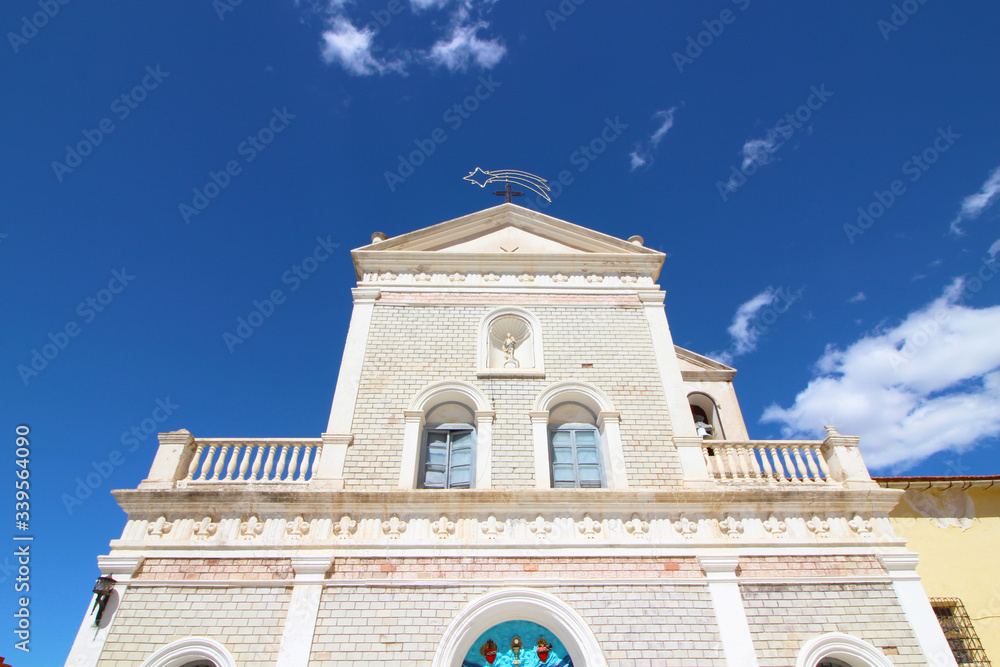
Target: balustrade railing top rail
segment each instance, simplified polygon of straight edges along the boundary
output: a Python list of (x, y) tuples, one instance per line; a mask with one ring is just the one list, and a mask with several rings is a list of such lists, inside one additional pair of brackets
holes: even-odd
[(770, 441), (738, 441), (704, 440), (703, 451), (709, 475), (719, 481), (747, 482), (785, 484), (815, 483), (819, 484), (836, 483), (827, 460), (823, 452), (823, 441), (774, 440)]
[(271, 438), (267, 439), (226, 439), (200, 438), (194, 442), (194, 449), (185, 480), (191, 482), (236, 483), (307, 483), (317, 469), (322, 451), (322, 439)]

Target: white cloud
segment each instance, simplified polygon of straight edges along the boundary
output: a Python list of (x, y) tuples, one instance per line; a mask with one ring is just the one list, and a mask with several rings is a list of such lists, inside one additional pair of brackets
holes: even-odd
[(506, 54), (506, 48), (499, 38), (484, 40), (477, 36), (478, 31), (488, 27), (489, 23), (482, 21), (467, 23), (460, 21), (453, 25), (447, 38), (439, 40), (431, 47), (427, 57), (434, 65), (443, 65), (451, 71), (465, 71), (472, 63), (483, 69), (489, 69), (496, 65)]
[(451, 0), (410, 0), (411, 6), (415, 12), (433, 8), (435, 9), (445, 7)]
[(996, 258), (997, 254), (1000, 253), (1000, 239), (996, 240), (989, 248), (987, 252), (991, 259)]
[(747, 169), (751, 164), (764, 165), (771, 161), (771, 155), (780, 147), (782, 142), (778, 142), (778, 133), (771, 129), (764, 138), (747, 140), (744, 145), (742, 150), (743, 154), (742, 169)]
[(666, 110), (659, 110), (653, 113), (653, 118), (659, 120), (660, 124), (650, 137), (649, 141), (645, 143), (637, 143), (630, 155), (630, 171), (634, 171), (639, 168), (648, 166), (653, 163), (653, 154), (658, 145), (674, 125), (674, 113), (677, 107), (673, 107)]
[[(799, 298), (800, 293), (789, 294), (782, 288), (767, 288), (739, 306), (730, 325), (727, 330), (731, 339), (731, 344), (728, 350), (710, 353), (709, 356), (727, 364), (731, 363), (736, 357), (749, 353), (756, 349), (759, 339), (774, 322), (779, 314), (784, 313), (791, 304)], [(768, 312), (772, 318), (769, 323), (763, 316), (758, 320), (758, 316), (769, 306)], [(784, 302), (771, 307), (779, 301)]]
[(958, 213), (950, 226), (950, 232), (960, 235), (964, 233), (960, 226), (962, 222), (975, 219), (996, 200), (1000, 190), (1000, 167), (997, 167), (989, 176), (978, 192), (963, 199)]
[(986, 439), (1000, 435), (1000, 353), (1000, 306), (978, 309), (960, 305), (968, 290), (964, 279), (956, 279), (936, 300), (913, 312), (896, 326), (867, 334), (843, 350), (830, 345), (816, 364), (817, 375), (786, 409), (774, 404), (765, 410), (761, 421), (780, 424), (785, 438), (822, 437), (822, 425), (835, 424), (840, 432), (861, 435), (861, 447), (867, 463), (874, 468), (904, 469), (936, 453), (950, 450), (963, 451)]
[(859, 292), (848, 299), (848, 303), (856, 303), (864, 301), (868, 298), (867, 297), (864, 292)]
[(346, 17), (337, 16), (332, 19), (329, 29), (323, 33), (322, 58), (327, 63), (338, 63), (352, 75), (363, 76), (375, 74), (382, 74), (393, 71), (402, 72), (404, 68), (402, 61), (389, 61), (377, 57), (372, 53), (374, 33), (367, 29), (358, 29)]
[(677, 107), (673, 107), (668, 110), (661, 110), (654, 113), (654, 118), (658, 118), (662, 121), (660, 126), (651, 136), (650, 141), (653, 148), (656, 148), (662, 139), (672, 127), (674, 123), (674, 113)]
[[(452, 71), (466, 71), (471, 65), (490, 70), (506, 56), (506, 48), (501, 38), (481, 38), (479, 32), (490, 27), (490, 23), (482, 18), (498, 0), (459, 0), (451, 12), (443, 37), (439, 37), (429, 49), (412, 49), (402, 52), (404, 57), (387, 58), (379, 55), (375, 42), (380, 31), (386, 24), (379, 21), (369, 21), (358, 28), (348, 15), (347, 8), (354, 0), (327, 0), (320, 11), (326, 14), (329, 26), (322, 34), (321, 53), (324, 62), (339, 64), (350, 74), (360, 76), (391, 73), (406, 74), (407, 66), (416, 62), (445, 67)], [(409, 0), (414, 14), (427, 10), (444, 8), (452, 4), (452, 0)]]
[(641, 167), (646, 166), (647, 162), (647, 158), (639, 153), (640, 147), (635, 147), (637, 148), (630, 153), (630, 157), (631, 163), (630, 170), (634, 170)]

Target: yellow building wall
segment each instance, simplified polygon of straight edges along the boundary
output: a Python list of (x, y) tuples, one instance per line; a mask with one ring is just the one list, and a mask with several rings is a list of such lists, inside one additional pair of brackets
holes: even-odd
[(897, 534), (907, 539), (909, 548), (920, 556), (917, 568), (928, 596), (932, 598), (961, 598), (986, 653), (994, 667), (1000, 666), (1000, 485), (985, 489), (907, 490), (890, 517)]

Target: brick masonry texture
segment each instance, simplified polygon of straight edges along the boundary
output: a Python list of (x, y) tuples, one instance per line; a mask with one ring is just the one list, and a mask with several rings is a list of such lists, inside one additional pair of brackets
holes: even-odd
[[(589, 625), (612, 667), (649, 667), (653, 665), (669, 667), (724, 666), (722, 648), (707, 587), (657, 585), (653, 586), (608, 585), (600, 586), (561, 585), (541, 589), (561, 599), (577, 611)], [(374, 664), (429, 664), (436, 648), (451, 621), (469, 602), (490, 590), (472, 585), (429, 590), (382, 587), (343, 587), (325, 589), (320, 607), (310, 666), (362, 667)]]
[[(435, 295), (437, 299), (480, 301), (466, 304), (392, 305), (393, 293), (384, 293), (375, 306), (362, 371), (352, 429), (356, 437), (346, 459), (345, 474), (347, 488), (397, 487), (403, 438), (403, 412), (417, 391), (433, 381), (462, 380), (477, 386), (491, 401), (496, 411), (493, 436), (493, 486), (499, 489), (531, 488), (535, 485), (529, 412), (537, 395), (551, 383), (571, 379), (590, 383), (605, 392), (621, 413), (621, 430), (629, 484), (633, 488), (661, 488), (679, 483), (682, 474), (673, 444), (669, 414), (645, 316), (637, 298), (624, 296), (574, 297), (577, 305), (524, 305), (541, 322), (545, 379), (506, 378), (480, 379), (476, 376), (478, 334), (481, 319), (498, 306), (513, 302), (510, 295), (495, 295), (495, 299), (483, 304), (484, 295)], [(555, 301), (555, 297), (532, 295), (535, 300)], [(578, 305), (583, 298), (589, 306)]]
[(907, 622), (890, 584), (761, 585), (741, 583), (741, 587), (747, 617), (758, 658), (759, 667), (786, 667), (794, 664), (799, 650), (805, 642), (827, 632), (843, 632), (864, 640), (879, 648), (896, 647), (899, 655), (889, 655), (888, 659), (895, 665), (926, 665), (915, 637)]
[(813, 556), (806, 559), (786, 556), (744, 556), (739, 558), (740, 578), (815, 577), (878, 577), (888, 575), (875, 556), (841, 556)]
[(233, 588), (222, 589), (166, 587), (141, 587), (128, 589), (116, 616), (97, 667), (138, 667), (154, 652), (170, 642), (190, 636), (209, 636), (225, 645), (231, 651), (239, 667), (270, 667), (275, 665), (290, 596), (289, 589)]
[(699, 578), (703, 574), (695, 558), (635, 557), (585, 558), (559, 557), (535, 558), (487, 558), (459, 557), (455, 558), (335, 558), (328, 577), (333, 580), (379, 579), (396, 580), (431, 579), (492, 579), (498, 577), (529, 579), (612, 579)]
[(165, 559), (151, 558), (145, 560), (135, 578), (140, 581), (151, 580), (281, 580), (294, 578), (294, 572), (289, 559)]

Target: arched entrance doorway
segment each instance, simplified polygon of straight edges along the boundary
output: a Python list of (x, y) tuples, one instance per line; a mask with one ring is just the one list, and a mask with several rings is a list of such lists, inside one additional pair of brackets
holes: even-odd
[[(525, 628), (526, 636), (520, 636), (522, 648), (519, 653), (522, 667), (551, 666), (554, 655), (575, 667), (609, 667), (593, 633), (584, 619), (564, 601), (551, 594), (536, 590), (511, 588), (496, 591), (472, 600), (452, 621), (442, 637), (430, 667), (463, 667), (470, 654), (474, 665), (482, 665), (486, 667), (513, 667), (513, 653), (510, 643), (517, 628)], [(480, 649), (494, 629), (505, 632), (503, 640), (492, 638), (497, 645), (497, 659), (491, 666), (480, 653)], [(560, 651), (552, 650), (546, 662), (541, 663), (536, 650), (538, 639), (544, 639)], [(499, 662), (507, 656), (511, 658), (509, 662)], [(549, 632), (544, 636), (535, 636), (539, 632)], [(534, 662), (525, 662), (530, 657)]]

